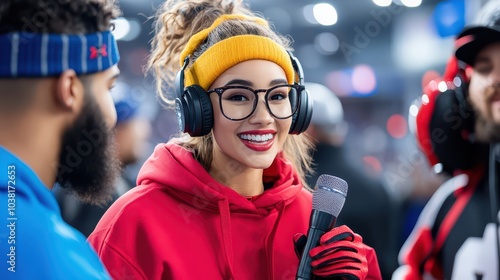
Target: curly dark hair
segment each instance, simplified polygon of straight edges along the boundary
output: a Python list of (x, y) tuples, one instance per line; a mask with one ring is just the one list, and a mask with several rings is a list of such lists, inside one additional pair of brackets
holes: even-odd
[(0, 3), (0, 34), (12, 32), (27, 32), (46, 33), (69, 34), (83, 34), (109, 30), (112, 25), (111, 20), (115, 18), (121, 14), (115, 0), (2, 0)]

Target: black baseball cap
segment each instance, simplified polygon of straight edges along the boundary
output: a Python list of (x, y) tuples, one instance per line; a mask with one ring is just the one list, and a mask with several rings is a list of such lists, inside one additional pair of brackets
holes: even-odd
[(458, 36), (455, 42), (455, 55), (457, 59), (464, 62), (469, 65), (473, 65), (477, 55), (483, 48), (492, 43), (496, 42), (500, 42), (500, 1), (494, 0), (489, 2), (481, 8), (475, 21), (472, 25), (466, 26)]

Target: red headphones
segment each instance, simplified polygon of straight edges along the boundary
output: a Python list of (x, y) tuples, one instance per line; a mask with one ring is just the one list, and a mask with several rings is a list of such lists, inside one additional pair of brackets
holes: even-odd
[(484, 148), (483, 145), (476, 144), (473, 137), (475, 120), (474, 111), (467, 100), (469, 79), (466, 73), (471, 70), (470, 66), (461, 66), (454, 56), (448, 62), (443, 77), (432, 80), (424, 86), (423, 91), (421, 106), (416, 117), (416, 137), (419, 145), (431, 166), (441, 163), (444, 171), (451, 175), (457, 172), (470, 169), (476, 165), (477, 153)]

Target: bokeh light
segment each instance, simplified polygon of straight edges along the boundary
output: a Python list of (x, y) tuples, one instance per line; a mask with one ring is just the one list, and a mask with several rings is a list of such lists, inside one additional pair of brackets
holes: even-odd
[(402, 115), (398, 114), (395, 114), (390, 117), (389, 118), (386, 125), (387, 131), (393, 138), (400, 139), (405, 137), (408, 131), (407, 123), (406, 120)]
[(334, 25), (337, 22), (338, 18), (337, 12), (335, 8), (330, 4), (328, 3), (319, 3), (313, 6), (313, 13), (316, 20), (319, 24), (326, 26)]
[(352, 80), (351, 78), (353, 88), (356, 92), (363, 95), (367, 95), (372, 93), (375, 91), (377, 83), (375, 73), (371, 67), (367, 65), (360, 65), (353, 68), (352, 75)]
[(392, 1), (393, 0), (373, 0), (374, 3), (378, 6), (382, 7), (386, 7), (390, 5), (391, 5)]
[(367, 168), (367, 170), (366, 170), (369, 174), (372, 173), (376, 176), (382, 173), (382, 165), (380, 161), (380, 160), (373, 156), (364, 156), (363, 158), (363, 162), (366, 164)]
[(401, 3), (407, 7), (417, 7), (421, 5), (422, 1), (423, 0), (401, 0)]
[(116, 40), (120, 40), (124, 38), (129, 32), (130, 30), (130, 26), (129, 22), (126, 18), (120, 17), (119, 17), (114, 20), (113, 19), (114, 28), (112, 31), (113, 34)]
[(326, 75), (326, 79), (325, 82), (326, 86), (332, 90), (336, 95), (341, 96), (350, 96), (353, 90), (352, 85), (350, 81), (350, 75), (345, 71), (334, 71)]
[(333, 34), (329, 32), (322, 32), (315, 37), (315, 42), (314, 40), (315, 46), (316, 48), (319, 53), (325, 55), (330, 55), (335, 53), (339, 48), (339, 43), (340, 45), (338, 38)]
[(437, 4), (434, 10), (432, 15), (434, 24), (438, 33), (440, 37), (445, 37), (457, 35), (465, 25), (465, 0), (449, 0), (447, 1), (443, 1)]

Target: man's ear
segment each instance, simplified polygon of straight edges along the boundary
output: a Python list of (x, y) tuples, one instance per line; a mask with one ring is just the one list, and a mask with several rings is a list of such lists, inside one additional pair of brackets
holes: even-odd
[(473, 67), (469, 66), (467, 66), (465, 70), (465, 75), (466, 81), (464, 82), (470, 82), (472, 75), (474, 70)]
[(57, 80), (56, 85), (56, 99), (58, 104), (67, 109), (72, 110), (78, 109), (79, 106), (83, 98), (83, 86), (80, 80), (76, 74), (74, 70), (70, 69), (65, 71), (61, 74)]

